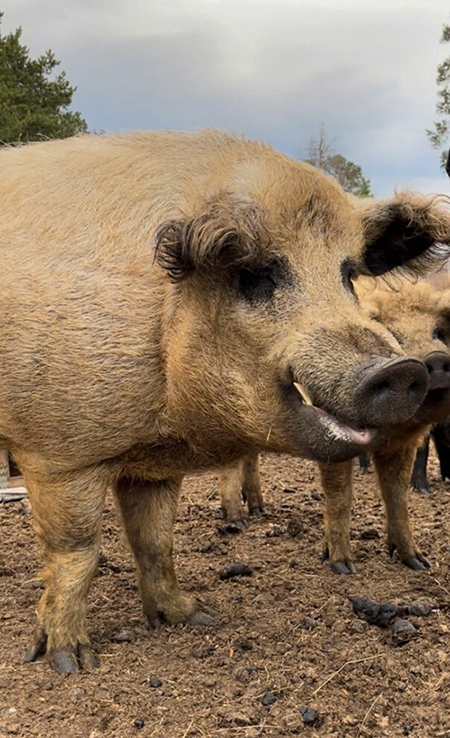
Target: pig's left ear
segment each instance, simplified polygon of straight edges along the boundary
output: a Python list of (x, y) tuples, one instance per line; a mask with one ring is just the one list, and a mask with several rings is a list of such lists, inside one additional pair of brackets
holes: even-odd
[[(430, 265), (447, 259), (450, 254), (450, 215), (449, 202), (443, 196), (431, 197), (409, 194), (400, 194), (389, 200), (379, 201), (369, 199), (360, 201), (356, 208), (360, 211), (363, 227), (365, 246), (362, 256), (360, 272), (376, 276), (384, 274), (399, 267), (417, 273), (422, 273)], [(442, 205), (445, 201), (447, 208)]]

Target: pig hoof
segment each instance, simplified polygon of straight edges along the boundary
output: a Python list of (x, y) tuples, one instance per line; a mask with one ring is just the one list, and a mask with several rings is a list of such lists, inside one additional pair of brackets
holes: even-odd
[(414, 570), (423, 571), (431, 568), (431, 564), (422, 554), (417, 552), (415, 556), (408, 556), (401, 559), (403, 564), (409, 568)]
[(411, 488), (413, 492), (423, 495), (428, 495), (430, 494), (430, 490), (427, 486), (423, 485), (425, 486), (412, 486)]
[(91, 671), (99, 666), (99, 662), (97, 657), (94, 653), (92, 647), (86, 644), (80, 644), (75, 648), (69, 647), (53, 649), (47, 654), (51, 665), (54, 670), (63, 675), (68, 674), (78, 673), (80, 668), (85, 671)]
[(50, 652), (48, 656), (51, 667), (61, 675), (78, 673), (79, 669), (75, 653), (67, 648), (62, 648), (60, 649), (55, 649)]
[(23, 663), (30, 663), (35, 661), (42, 655), (46, 653), (47, 640), (47, 636), (45, 632), (41, 630), (38, 634), (34, 643), (32, 647), (26, 654), (23, 659)]
[(244, 531), (249, 527), (249, 522), (244, 518), (240, 519), (227, 521), (223, 526), (223, 530), (227, 533), (236, 534)]
[(78, 652), (79, 660), (81, 668), (85, 671), (91, 671), (99, 667), (100, 663), (98, 658), (91, 647), (87, 645), (80, 645)]
[(233, 526), (234, 526), (240, 531), (245, 531), (249, 526), (249, 522), (247, 519), (243, 518), (242, 519), (234, 521), (228, 525)]
[(263, 514), (263, 508), (258, 506), (257, 506), (249, 509), (249, 514), (250, 516), (261, 517)]
[[(418, 571), (424, 571), (431, 568), (431, 563), (427, 559), (420, 551), (414, 552), (416, 553), (403, 555), (399, 554), (399, 557), (402, 563), (409, 568)], [(398, 547), (393, 543), (389, 543), (389, 552), (391, 559), (395, 551)]]
[[(98, 660), (91, 647), (85, 644), (80, 644), (74, 649), (70, 647), (50, 650), (47, 655), (51, 666), (54, 670), (61, 674), (68, 674), (77, 673), (79, 670), (78, 660), (82, 670), (90, 671), (99, 665)], [(23, 659), (24, 663), (34, 662), (41, 656), (47, 652), (47, 635), (42, 631), (38, 636), (33, 646)]]
[(356, 569), (353, 563), (350, 560), (346, 559), (341, 561), (334, 562), (330, 564), (330, 567), (333, 572), (337, 574), (343, 574), (347, 575), (356, 573)]
[(172, 624), (183, 623), (193, 625), (212, 625), (218, 616), (218, 613), (202, 604), (196, 603), (195, 607), (189, 612), (182, 615), (179, 613), (175, 616), (169, 616), (161, 610), (146, 615), (148, 626), (152, 628), (156, 628), (166, 624)]
[[(356, 574), (356, 569), (353, 563), (350, 558), (344, 558), (338, 561), (330, 562), (330, 567), (333, 572), (337, 574)], [(329, 550), (328, 544), (325, 543), (323, 549), (321, 559), (322, 563), (330, 559)]]
[(219, 614), (213, 610), (203, 605), (197, 609), (187, 618), (186, 623), (193, 625), (212, 625), (215, 621)]

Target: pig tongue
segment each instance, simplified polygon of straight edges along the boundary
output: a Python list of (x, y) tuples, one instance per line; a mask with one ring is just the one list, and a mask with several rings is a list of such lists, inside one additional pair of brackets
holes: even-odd
[(373, 440), (377, 431), (369, 429), (357, 430), (339, 421), (333, 416), (313, 405), (311, 398), (305, 388), (297, 382), (293, 383), (301, 398), (304, 404), (310, 406), (318, 413), (320, 422), (324, 427), (327, 434), (337, 440), (343, 440), (349, 442), (356, 443), (362, 446), (369, 445)]
[(354, 443), (363, 446), (369, 445), (374, 440), (376, 433), (376, 431), (372, 429), (357, 430), (339, 421), (334, 417), (328, 414), (316, 407), (314, 407), (319, 416), (319, 420), (324, 427), (327, 434), (338, 440), (342, 440)]

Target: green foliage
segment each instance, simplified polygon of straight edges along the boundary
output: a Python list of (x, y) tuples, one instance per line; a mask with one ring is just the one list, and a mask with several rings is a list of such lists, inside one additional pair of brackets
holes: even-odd
[(362, 168), (356, 164), (348, 160), (340, 154), (333, 153), (333, 142), (328, 140), (323, 125), (321, 125), (318, 137), (310, 140), (307, 150), (308, 155), (305, 161), (321, 169), (330, 175), (334, 176), (346, 191), (357, 196), (364, 197), (372, 196), (370, 181), (363, 176)]
[[(54, 73), (60, 62), (56, 60), (52, 52), (48, 51), (35, 60), (30, 58), (28, 47), (21, 44), (21, 27), (7, 35), (0, 35), (0, 145), (21, 141), (33, 141), (48, 138), (65, 138), (87, 130), (87, 124), (79, 113), (68, 110), (76, 88), (70, 85), (64, 72)], [(3, 14), (0, 12), (0, 25)]]
[[(446, 162), (450, 135), (449, 127), (450, 111), (450, 57), (447, 57), (442, 63), (438, 65), (436, 81), (438, 86), (436, 112), (442, 117), (438, 120), (434, 122), (434, 129), (426, 129), (426, 134), (433, 148), (440, 149), (440, 163), (443, 168)], [(450, 25), (444, 24), (440, 40), (441, 44), (450, 42)], [(445, 145), (446, 150), (441, 150)]]
[(370, 183), (368, 179), (364, 178), (361, 167), (348, 160), (340, 154), (335, 154), (330, 157), (329, 162), (330, 173), (333, 174), (345, 190), (355, 195), (363, 197), (371, 196)]

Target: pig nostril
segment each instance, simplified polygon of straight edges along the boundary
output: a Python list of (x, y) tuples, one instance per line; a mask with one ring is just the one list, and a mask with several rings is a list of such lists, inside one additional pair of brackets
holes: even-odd
[(434, 365), (430, 363), (426, 363), (426, 366), (429, 374), (431, 374), (436, 371), (442, 371), (446, 373), (450, 373), (450, 363), (445, 363), (441, 365), (443, 366), (434, 366)]
[(390, 386), (389, 382), (385, 380), (374, 385), (374, 389), (376, 394), (381, 394), (388, 390), (389, 390)]
[[(401, 423), (412, 417), (415, 411), (424, 400), (432, 379), (424, 364), (415, 359), (401, 357), (389, 361), (379, 369), (370, 374), (366, 381), (363, 380), (358, 391), (358, 396), (361, 401), (362, 410), (360, 412), (361, 417), (366, 424), (374, 423), (377, 427), (384, 424)], [(447, 361), (450, 367), (450, 357)], [(430, 359), (429, 364), (435, 364)], [(438, 376), (435, 370), (434, 377)]]

